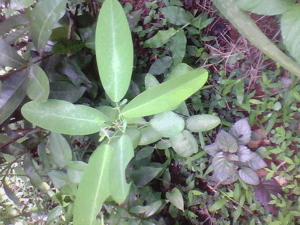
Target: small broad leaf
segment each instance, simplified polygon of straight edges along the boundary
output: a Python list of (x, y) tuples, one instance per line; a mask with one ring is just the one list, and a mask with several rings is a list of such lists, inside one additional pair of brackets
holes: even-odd
[(28, 153), (24, 154), (23, 165), (24, 172), (28, 177), (32, 185), (42, 191), (46, 193), (49, 189), (50, 188), (48, 184), (44, 182), (40, 176), (37, 172), (31, 160), (32, 160), (30, 154)]
[(61, 171), (57, 171), (53, 170), (48, 173), (48, 175), (49, 177), (53, 183), (55, 187), (55, 188), (60, 189), (64, 186), (68, 184), (69, 182), (69, 180), (67, 174)]
[(239, 175), (243, 181), (244, 180), (246, 183), (250, 184), (255, 185), (259, 184), (259, 178), (255, 172), (251, 169), (247, 167), (242, 167), (239, 171)]
[(170, 202), (177, 208), (183, 211), (184, 211), (184, 204), (183, 197), (181, 193), (177, 188), (173, 188), (171, 192), (167, 192), (166, 194), (167, 200), (168, 198)]
[(50, 88), (51, 90), (49, 95), (49, 99), (53, 99), (64, 100), (73, 103), (80, 99), (83, 95), (86, 90), (86, 87), (80, 86), (76, 86), (70, 82), (66, 81), (55, 81), (57, 82), (50, 83)]
[(195, 70), (190, 66), (184, 63), (181, 63), (179, 64), (172, 69), (170, 74), (169, 74), (165, 80), (166, 81), (173, 78), (177, 77), (190, 71), (191, 71)]
[(132, 172), (131, 177), (134, 183), (139, 187), (143, 186), (150, 182), (151, 180), (157, 176), (162, 169), (163, 168), (147, 167), (141, 167), (141, 168)]
[(250, 149), (243, 145), (239, 146), (238, 154), (239, 160), (239, 161), (243, 162), (247, 162), (253, 159), (254, 156), (255, 158), (255, 153), (250, 150)]
[(67, 170), (67, 174), (70, 181), (74, 183), (80, 183), (85, 167), (86, 169), (87, 164), (85, 162), (79, 161), (69, 161), (67, 164), (68, 169)]
[(128, 137), (132, 140), (131, 141), (133, 148), (134, 149), (139, 145), (141, 140), (142, 134), (138, 128), (126, 128), (126, 130), (124, 134), (130, 136)]
[(188, 13), (182, 8), (174, 6), (167, 6), (169, 7), (162, 8), (159, 10), (169, 22), (175, 25), (179, 26), (184, 25), (192, 21), (190, 20), (192, 19)]
[(45, 129), (59, 133), (67, 134), (72, 135), (85, 135), (94, 133), (99, 132), (102, 128), (104, 122), (108, 120), (106, 116), (102, 113), (96, 109), (83, 105), (75, 105), (71, 103), (59, 100), (51, 99), (43, 103), (38, 103), (34, 101), (27, 103), (22, 107), (21, 111), (23, 115), (26, 119), (32, 123)]
[(154, 75), (158, 75), (164, 73), (170, 66), (171, 68), (172, 62), (172, 57), (168, 56), (165, 56), (165, 57), (158, 59), (152, 64), (149, 70), (149, 73)]
[(212, 161), (212, 165), (214, 170), (214, 174), (219, 181), (223, 183), (225, 182), (225, 183), (234, 178), (235, 178), (234, 175), (236, 173), (236, 169), (234, 164), (228, 160), (223, 152), (220, 152), (216, 154)]
[(171, 38), (172, 37), (176, 34), (176, 30), (174, 28), (170, 28), (167, 30), (162, 30), (158, 31), (158, 33), (150, 39), (146, 40), (143, 46), (145, 48), (157, 48), (161, 47), (168, 42)]
[(52, 31), (55, 27), (58, 21), (64, 14), (66, 9), (66, 5), (67, 1), (65, 0), (44, 0), (37, 3), (32, 11), (29, 11), (30, 29), (30, 37), (38, 51), (43, 50), (47, 43), (51, 35)]
[(152, 154), (154, 150), (154, 148), (150, 146), (146, 146), (148, 147), (145, 147), (138, 151), (135, 157), (135, 160), (140, 160), (146, 158)]
[(187, 128), (192, 132), (202, 132), (210, 130), (214, 128), (219, 125), (221, 121), (220, 120), (219, 118), (213, 115), (204, 114), (202, 115), (196, 115), (192, 116), (187, 119), (186, 124)]
[(150, 126), (143, 128), (139, 131), (141, 131), (141, 139), (139, 145), (148, 145), (157, 141), (162, 138), (161, 134), (157, 131), (151, 126)]
[(0, 124), (2, 124), (15, 110), (20, 104), (22, 102), (26, 95), (26, 77), (25, 70), (21, 70), (21, 71), (15, 73), (11, 76), (10, 76), (5, 80), (4, 80), (2, 84), (3, 86), (2, 92), (0, 98)]
[(257, 14), (266, 15), (276, 15), (284, 13), (290, 6), (294, 5), (295, 1), (296, 0), (283, 0), (285, 1), (279, 0), (237, 0), (236, 3), (239, 7), (246, 11), (250, 11)]
[(214, 156), (220, 151), (220, 149), (216, 143), (213, 143), (213, 144), (205, 146), (204, 149), (209, 155)]
[(146, 90), (147, 90), (160, 84), (156, 78), (152, 75), (148, 73), (147, 73), (145, 77), (145, 86)]
[(34, 64), (27, 68), (28, 76), (29, 80), (27, 84), (27, 94), (29, 98), (38, 102), (44, 102), (48, 99), (49, 93), (49, 81), (47, 76), (43, 70), (38, 66), (38, 65)]
[(162, 137), (171, 137), (178, 133), (182, 132), (184, 128), (185, 124), (185, 123), (182, 117), (171, 111), (166, 111), (155, 115), (150, 121), (151, 126), (157, 131), (161, 134)]
[(230, 128), (229, 133), (237, 140), (238, 144), (244, 145), (248, 143), (250, 141), (251, 135), (251, 129), (249, 124), (246, 118), (243, 118), (238, 121)]
[(49, 211), (49, 213), (47, 217), (46, 225), (49, 225), (53, 223), (55, 219), (56, 220), (62, 213), (63, 215), (63, 206), (61, 205), (59, 205)]
[[(300, 31), (298, 28), (300, 25), (299, 16), (300, 5), (299, 4), (295, 4), (282, 14), (281, 21), (282, 36), (283, 42), (287, 48), (287, 49), (291, 55), (295, 58), (298, 63), (300, 63)], [(284, 2), (286, 1), (282, 1), (280, 2)], [(295, 27), (297, 27), (297, 28), (296, 30)]]
[(252, 152), (254, 156), (251, 160), (247, 162), (247, 165), (252, 169), (255, 171), (256, 170), (266, 167), (267, 165), (263, 159), (256, 153)]
[(188, 157), (192, 155), (193, 154), (198, 152), (198, 146), (197, 142), (195, 138), (188, 130), (184, 130), (184, 131), (175, 135), (170, 138), (170, 140), (172, 147), (176, 153), (183, 157)]
[(271, 204), (267, 204), (272, 200), (271, 194), (275, 195), (279, 194), (277, 193), (283, 194), (283, 192), (280, 186), (277, 181), (273, 178), (268, 180), (262, 179), (261, 182), (259, 184), (254, 186), (255, 194), (255, 196), (269, 212), (275, 215), (278, 213), (278, 209), (275, 205)]
[(165, 139), (160, 141), (157, 143), (157, 148), (160, 149), (166, 149), (171, 147), (171, 144), (169, 139)]
[[(74, 225), (91, 224), (96, 224), (96, 217), (102, 205), (107, 198), (111, 195), (110, 191), (109, 174), (109, 168), (112, 156), (113, 156), (113, 151), (109, 145), (103, 145), (98, 147), (90, 158), (87, 166), (85, 169), (79, 185), (76, 197), (73, 217), (74, 215)], [(85, 193), (89, 193), (88, 195)]]
[(171, 39), (170, 48), (171, 53), (172, 51), (173, 65), (174, 66), (176, 66), (181, 63), (185, 55), (186, 51), (186, 46), (187, 40), (184, 31), (181, 29), (179, 29), (179, 30), (175, 36)]
[(222, 131), (219, 132), (216, 138), (216, 142), (218, 146), (222, 151), (226, 152), (235, 153), (238, 149), (238, 145), (234, 137), (232, 136), (228, 133), (222, 130)]
[(101, 81), (106, 93), (112, 101), (119, 102), (125, 95), (129, 87), (131, 78), (133, 65), (133, 45), (129, 26), (123, 9), (120, 3), (116, 0), (106, 0), (103, 4), (98, 17), (96, 32), (96, 58)]
[(54, 162), (58, 167), (63, 168), (68, 162), (72, 160), (72, 151), (67, 141), (61, 134), (53, 132), (51, 132), (49, 142), (51, 155)]
[(19, 68), (25, 65), (26, 61), (17, 53), (17, 51), (8, 44), (0, 37), (0, 67), (5, 66), (9, 66), (15, 68)]
[(158, 211), (162, 204), (162, 201), (157, 201), (148, 206), (149, 207), (145, 213), (144, 215), (145, 217), (149, 217), (153, 215)]
[(73, 40), (63, 39), (59, 39), (57, 43), (52, 47), (53, 52), (56, 54), (67, 54), (79, 52), (82, 48), (84, 48), (86, 44), (83, 42), (79, 40)]
[(223, 199), (220, 199), (209, 208), (209, 211), (212, 212), (216, 211), (220, 209), (226, 204), (227, 200), (226, 198), (221, 198)]
[(180, 76), (165, 82), (157, 86), (145, 91), (136, 97), (127, 105), (123, 109), (121, 113), (125, 117), (131, 118), (134, 117), (141, 117), (156, 114), (167, 110), (179, 104), (189, 97), (203, 86), (207, 79), (208, 75), (206, 70), (201, 69), (188, 72)]
[(125, 174), (125, 170), (129, 161), (133, 158), (134, 154), (134, 152), (132, 144), (130, 138), (126, 135), (122, 135), (115, 145), (114, 144), (113, 151), (114, 155), (111, 160), (109, 167), (109, 175), (110, 191), (111, 195), (116, 202), (120, 204), (124, 202), (128, 194), (130, 186), (130, 184), (127, 184)]

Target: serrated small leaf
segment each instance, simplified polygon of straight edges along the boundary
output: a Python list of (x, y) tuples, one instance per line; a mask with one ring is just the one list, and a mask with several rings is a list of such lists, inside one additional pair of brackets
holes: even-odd
[(27, 120), (36, 125), (54, 132), (72, 135), (85, 135), (94, 133), (99, 132), (102, 128), (104, 122), (108, 120), (106, 116), (98, 110), (84, 105), (74, 105), (71, 103), (59, 100), (51, 99), (43, 103), (38, 103), (34, 101), (27, 103), (22, 107), (21, 111), (23, 115)]
[(184, 211), (184, 203), (183, 198), (181, 193), (177, 188), (173, 188), (171, 192), (167, 192), (166, 195), (167, 199), (169, 199), (172, 204), (177, 208), (183, 211)]
[(266, 167), (267, 165), (263, 159), (256, 153), (253, 152), (254, 157), (249, 161), (247, 163), (249, 167), (255, 171), (256, 170)]
[(150, 121), (150, 125), (157, 131), (161, 134), (162, 137), (171, 137), (178, 133), (182, 132), (184, 128), (185, 124), (185, 123), (182, 117), (171, 111), (166, 111), (155, 115), (154, 116)]
[(243, 118), (238, 121), (230, 128), (229, 133), (237, 140), (238, 144), (242, 145), (246, 145), (250, 140), (251, 136), (251, 129), (248, 122), (246, 118)]
[(182, 8), (174, 6), (167, 6), (169, 7), (162, 8), (159, 10), (169, 22), (175, 25), (179, 26), (184, 25), (190, 22), (191, 22), (191, 18), (186, 11)]
[(256, 185), (259, 184), (259, 178), (255, 172), (251, 169), (247, 167), (242, 167), (239, 171), (239, 175), (243, 181), (244, 180), (247, 183), (252, 185)]
[(59, 133), (51, 132), (49, 142), (51, 155), (54, 162), (58, 167), (63, 168), (68, 162), (72, 160), (72, 151), (68, 143), (64, 137), (60, 134)]
[(145, 48), (157, 48), (161, 47), (168, 42), (171, 38), (172, 37), (177, 33), (175, 29), (174, 28), (170, 28), (167, 30), (159, 30), (157, 34), (151, 38), (145, 41), (144, 45), (142, 46)]
[(226, 198), (221, 198), (223, 199), (220, 199), (212, 205), (209, 209), (210, 212), (212, 212), (216, 211), (220, 209), (226, 204), (227, 200)]
[(214, 143), (210, 145), (206, 145), (204, 148), (204, 149), (209, 155), (214, 156), (220, 151), (220, 149), (216, 143)]
[(247, 162), (251, 160), (255, 157), (255, 153), (250, 150), (250, 149), (243, 145), (240, 145), (238, 151), (238, 153), (239, 161), (243, 162)]
[(186, 127), (192, 132), (202, 132), (210, 130), (214, 128), (220, 124), (221, 120), (217, 117), (213, 115), (203, 114), (201, 115), (195, 115), (188, 118), (186, 122)]
[(236, 170), (235, 166), (232, 162), (228, 161), (226, 157), (223, 152), (220, 152), (216, 154), (212, 161), (212, 165), (214, 170), (214, 174), (219, 181), (223, 183), (225, 182), (225, 183), (229, 181), (229, 180), (231, 181), (235, 179)]
[(27, 68), (28, 77), (29, 79), (27, 85), (27, 89), (26, 91), (29, 98), (38, 102), (45, 102), (48, 98), (50, 90), (48, 77), (45, 73), (38, 65), (34, 64)]
[(170, 138), (170, 140), (172, 147), (176, 153), (183, 157), (188, 157), (192, 155), (193, 154), (198, 152), (198, 146), (197, 142), (195, 138), (188, 130), (184, 130), (184, 131), (175, 135)]
[(233, 136), (232, 136), (228, 133), (222, 130), (222, 131), (219, 132), (216, 138), (216, 143), (221, 150), (225, 152), (235, 153), (238, 149), (238, 145), (237, 142)]
[(156, 78), (151, 74), (147, 73), (145, 77), (145, 86), (146, 90), (147, 90), (160, 84)]

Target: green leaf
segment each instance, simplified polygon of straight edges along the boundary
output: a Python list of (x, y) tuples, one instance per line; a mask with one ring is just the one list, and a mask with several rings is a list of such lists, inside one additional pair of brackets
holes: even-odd
[(178, 133), (182, 132), (184, 128), (185, 124), (185, 123), (182, 117), (171, 111), (166, 111), (155, 115), (150, 121), (151, 126), (157, 131), (161, 134), (162, 137), (171, 137)]
[(216, 211), (220, 209), (226, 204), (227, 200), (226, 198), (221, 198), (223, 199), (220, 199), (209, 208), (209, 211), (212, 212)]
[(300, 24), (299, 14), (300, 8), (300, 4), (296, 4), (291, 7), (285, 12), (283, 14), (280, 21), (281, 23), (282, 36), (283, 42), (287, 48), (287, 49), (291, 55), (295, 58), (298, 63), (300, 63), (300, 28), (299, 30)]
[(148, 147), (145, 147), (138, 151), (135, 157), (135, 160), (140, 160), (146, 158), (152, 154), (154, 150), (155, 149), (151, 146), (146, 146)]
[(152, 75), (148, 73), (147, 73), (145, 77), (145, 86), (146, 90), (147, 90), (160, 84), (156, 78)]
[(229, 133), (230, 134), (237, 140), (238, 144), (243, 145), (247, 144), (250, 140), (251, 136), (251, 129), (247, 119), (245, 118), (239, 120), (230, 128)]
[(85, 169), (79, 185), (76, 197), (74, 209), (74, 225), (91, 224), (97, 224), (96, 217), (102, 205), (107, 198), (111, 195), (110, 191), (109, 174), (109, 169), (111, 160), (113, 155), (113, 151), (109, 145), (102, 145), (97, 148), (91, 157), (87, 166)]
[(270, 15), (270, 16), (284, 13), (290, 6), (294, 5), (295, 1), (296, 0), (237, 0), (236, 3), (239, 7), (246, 11), (250, 11), (257, 14), (266, 15)]
[(141, 140), (142, 134), (139, 129), (135, 128), (126, 128), (126, 130), (124, 134), (130, 136), (128, 137), (132, 140), (131, 141), (133, 148), (134, 149), (139, 145)]
[(216, 142), (218, 146), (222, 151), (226, 152), (235, 153), (238, 149), (238, 145), (234, 137), (232, 136), (228, 133), (223, 130), (221, 130), (218, 134), (216, 138)]
[(114, 155), (111, 159), (111, 161), (109, 167), (109, 175), (110, 191), (111, 195), (116, 202), (120, 204), (124, 202), (128, 194), (130, 186), (130, 184), (127, 184), (125, 174), (125, 170), (127, 165), (134, 155), (133, 147), (130, 138), (126, 135), (122, 135), (121, 137), (116, 143), (113, 148), (113, 151)]
[(179, 64), (172, 69), (170, 74), (169, 74), (165, 80), (166, 81), (179, 76), (186, 73), (190, 71), (191, 71), (195, 70), (190, 66), (184, 63), (181, 63)]
[(15, 49), (8, 44), (0, 37), (0, 67), (9, 66), (15, 68), (19, 68), (25, 65), (26, 61), (19, 55)]
[(149, 73), (154, 75), (158, 75), (164, 73), (170, 66), (171, 68), (172, 62), (172, 58), (170, 56), (166, 56), (160, 59), (157, 59), (151, 66), (149, 70)]
[(0, 35), (3, 35), (13, 29), (22, 26), (26, 25), (30, 22), (29, 21), (26, 14), (22, 13), (24, 14), (19, 14), (11, 16), (3, 21), (0, 25)]
[(204, 114), (202, 115), (195, 115), (188, 118), (186, 122), (186, 127), (192, 132), (202, 132), (207, 131), (213, 129), (220, 124), (221, 120), (217, 117), (213, 115)]
[(43, 166), (43, 168), (47, 173), (51, 171), (51, 167), (49, 159), (46, 148), (45, 140), (43, 140), (38, 146), (38, 153), (39, 159), (41, 163)]
[(233, 216), (233, 222), (235, 223), (238, 219), (240, 216), (242, 211), (242, 207), (240, 206), (238, 206), (235, 211), (234, 210), (232, 214)]
[(184, 31), (181, 29), (179, 29), (179, 30), (175, 36), (171, 39), (170, 48), (171, 53), (172, 51), (173, 65), (174, 66), (176, 66), (181, 63), (185, 55), (186, 51), (186, 47), (187, 41)]
[(242, 79), (240, 82), (239, 82), (235, 85), (236, 93), (236, 97), (239, 105), (240, 103), (240, 106), (243, 102), (244, 98), (244, 83)]
[(88, 165), (84, 162), (80, 161), (69, 161), (67, 164), (68, 169), (67, 170), (67, 175), (70, 181), (74, 183), (80, 183), (82, 176), (84, 171), (87, 166)]
[(55, 188), (60, 189), (64, 186), (68, 184), (69, 180), (67, 174), (61, 171), (59, 171), (53, 170), (48, 173), (48, 175), (49, 177), (53, 183), (55, 187)]
[(131, 176), (136, 186), (140, 187), (145, 185), (151, 181), (151, 180), (157, 176), (162, 169), (163, 168), (147, 167), (141, 167), (140, 169), (136, 170), (133, 171)]
[(27, 84), (27, 88), (26, 91), (29, 98), (38, 102), (44, 102), (48, 99), (49, 93), (49, 81), (47, 76), (43, 70), (37, 65), (36, 64), (32, 64), (31, 66), (27, 68), (27, 71), (29, 80)]
[(181, 193), (177, 188), (173, 188), (171, 192), (169, 193), (168, 191), (166, 194), (167, 200), (168, 198), (170, 202), (177, 208), (183, 211), (184, 213), (184, 204), (183, 197)]
[(142, 46), (145, 48), (157, 48), (161, 47), (165, 44), (176, 34), (176, 30), (174, 28), (170, 28), (167, 30), (159, 30), (157, 34), (151, 38), (145, 41), (144, 45)]
[(151, 126), (150, 126), (143, 128), (140, 130), (141, 134), (141, 139), (139, 145), (148, 145), (157, 141), (162, 138), (161, 134), (157, 131)]
[(4, 177), (2, 180), (3, 188), (7, 197), (14, 202), (14, 204), (18, 206), (22, 206), (22, 205), (19, 200), (16, 196), (13, 190), (7, 185), (6, 180)]
[(182, 8), (174, 6), (170, 6), (163, 8), (159, 9), (159, 10), (169, 22), (173, 24), (178, 26), (187, 24), (191, 22), (191, 18), (187, 12)]
[(38, 51), (43, 50), (47, 43), (51, 35), (52, 31), (55, 27), (59, 19), (65, 14), (67, 0), (44, 0), (38, 2), (35, 6), (33, 10), (29, 12), (29, 18), (31, 27), (30, 28), (30, 37)]
[(265, 35), (257, 26), (248, 15), (244, 12), (237, 6), (233, 0), (211, 0), (214, 4), (220, 11), (232, 24), (238, 31), (254, 45), (269, 57), (275, 61), (289, 71), (295, 75), (300, 76), (300, 66), (289, 57), (282, 52), (274, 43), (268, 39)]
[(171, 137), (170, 140), (172, 147), (176, 153), (183, 157), (188, 157), (192, 155), (193, 154), (198, 152), (198, 146), (197, 142), (195, 138), (188, 130), (184, 130), (184, 131), (178, 134)]
[(263, 159), (256, 153), (252, 152), (254, 155), (254, 157), (249, 161), (247, 163), (250, 168), (255, 171), (256, 170), (266, 167), (267, 165)]
[(25, 70), (21, 70), (21, 71), (15, 73), (3, 81), (2, 85), (3, 87), (0, 99), (0, 124), (2, 124), (15, 110), (21, 103), (25, 97), (26, 95), (26, 77)]
[(162, 201), (157, 201), (148, 206), (149, 207), (145, 213), (144, 215), (145, 217), (149, 217), (153, 215), (158, 211), (162, 204)]
[(133, 45), (129, 26), (123, 8), (117, 0), (106, 0), (102, 6), (98, 19), (96, 31), (96, 53), (97, 63), (101, 81), (106, 93), (112, 101), (117, 102), (123, 98), (127, 91), (130, 83), (133, 65)]
[(49, 187), (47, 183), (43, 182), (43, 181), (38, 173), (34, 167), (31, 157), (29, 153), (24, 154), (23, 165), (24, 172), (28, 177), (33, 186), (37, 188), (41, 191), (46, 193), (50, 187)]
[(98, 132), (102, 129), (104, 121), (107, 121), (107, 117), (102, 113), (96, 109), (83, 105), (75, 105), (71, 103), (59, 100), (54, 100), (50, 99), (44, 103), (38, 103), (34, 101), (26, 103), (22, 108), (21, 111), (23, 115), (26, 119), (32, 123), (45, 129), (59, 133), (67, 134), (72, 135), (85, 135), (94, 133)]
[(239, 171), (239, 175), (243, 181), (244, 180), (247, 183), (253, 185), (258, 185), (260, 181), (259, 182), (259, 178), (255, 172), (251, 169), (247, 167), (241, 167), (241, 169)]
[(206, 70), (201, 69), (188, 72), (180, 76), (165, 82), (142, 93), (133, 99), (128, 105), (124, 107), (121, 113), (125, 117), (131, 118), (134, 117), (141, 117), (156, 114), (167, 110), (179, 104), (185, 100), (202, 87), (208, 78), (208, 74)]
[(82, 48), (84, 48), (86, 44), (83, 42), (79, 40), (75, 40), (59, 39), (57, 43), (52, 47), (53, 52), (56, 54), (67, 54), (79, 52)]
[(61, 134), (53, 132), (51, 132), (49, 142), (51, 155), (54, 162), (58, 167), (62, 168), (68, 164), (68, 162), (72, 160), (72, 151), (67, 141)]
[(49, 96), (50, 99), (54, 99), (63, 100), (73, 103), (80, 99), (86, 90), (86, 87), (80, 86), (76, 86), (70, 82), (66, 81), (59, 81), (51, 83), (50, 84), (50, 91), (51, 89)]
[(49, 225), (53, 223), (59, 216), (63, 214), (63, 209), (62, 205), (59, 205), (49, 211), (49, 213), (47, 217), (46, 225)]

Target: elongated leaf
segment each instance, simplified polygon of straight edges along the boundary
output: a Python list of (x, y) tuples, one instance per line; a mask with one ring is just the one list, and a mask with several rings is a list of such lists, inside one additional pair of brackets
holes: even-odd
[(171, 38), (172, 37), (176, 34), (176, 30), (174, 28), (170, 28), (167, 30), (160, 30), (156, 35), (149, 39), (145, 41), (144, 45), (144, 48), (157, 48), (161, 47), (168, 42)]
[(132, 178), (134, 183), (139, 187), (143, 186), (150, 182), (151, 180), (157, 176), (162, 169), (163, 168), (147, 167), (142, 167), (138, 170), (134, 170), (131, 176)]
[(148, 73), (147, 73), (145, 77), (145, 88), (148, 89), (149, 89), (156, 86), (160, 84), (156, 78), (152, 75)]
[(188, 72), (180, 76), (165, 82), (142, 93), (133, 99), (122, 111), (122, 115), (129, 118), (136, 117), (141, 117), (156, 114), (172, 108), (185, 100), (202, 87), (208, 78), (208, 74), (206, 70), (201, 69)]
[(50, 99), (54, 99), (63, 100), (73, 103), (80, 99), (86, 90), (86, 87), (81, 86), (79, 87), (67, 81), (58, 81), (56, 82), (50, 83), (50, 88), (51, 90), (49, 96)]
[(38, 188), (43, 192), (47, 192), (50, 187), (49, 187), (47, 183), (43, 182), (43, 181), (40, 176), (35, 169), (31, 160), (32, 160), (30, 154), (28, 153), (27, 152), (24, 156), (23, 163), (24, 173), (29, 177), (30, 181), (34, 187)]
[(28, 76), (29, 80), (27, 86), (27, 94), (30, 99), (35, 100), (38, 102), (44, 102), (48, 99), (49, 93), (49, 81), (47, 76), (43, 70), (38, 66), (38, 65), (34, 64), (33, 65), (27, 68)]
[(276, 15), (281, 14), (284, 12), (291, 6), (295, 3), (295, 0), (237, 0), (236, 3), (240, 8), (246, 11), (250, 11), (257, 14), (266, 15)]
[(164, 73), (170, 66), (171, 68), (172, 62), (172, 57), (168, 56), (166, 56), (160, 59), (157, 59), (151, 66), (149, 70), (149, 73), (154, 75), (158, 75)]
[(222, 198), (224, 199), (220, 199), (209, 208), (209, 211), (212, 212), (213, 212), (220, 209), (221, 208), (226, 204), (227, 200), (226, 198)]
[(168, 19), (169, 22), (175, 25), (179, 25), (178, 26), (187, 24), (187, 23), (191, 22), (191, 18), (192, 19), (186, 11), (182, 8), (174, 6), (167, 6), (169, 7), (161, 8), (160, 11), (164, 16), (164, 17)]
[(67, 174), (61, 171), (60, 171), (53, 170), (49, 172), (48, 175), (51, 180), (56, 188), (60, 189), (64, 186), (68, 184), (69, 180)]
[(39, 159), (42, 164), (44, 169), (47, 173), (51, 171), (51, 168), (48, 155), (47, 156), (46, 147), (45, 140), (43, 140), (38, 146), (38, 153)]
[(180, 62), (181, 63), (185, 55), (186, 51), (186, 47), (187, 41), (184, 31), (181, 29), (179, 29), (178, 33), (171, 39), (170, 48), (171, 53), (172, 51), (173, 65), (173, 66), (177, 66)]
[(26, 61), (18, 54), (16, 50), (9, 45), (0, 37), (0, 67), (5, 66), (9, 66), (15, 68), (19, 68), (25, 65)]
[(19, 200), (16, 196), (13, 190), (7, 185), (5, 177), (3, 180), (2, 178), (2, 182), (5, 193), (9, 199), (13, 201), (14, 203), (15, 204), (19, 206), (23, 206), (22, 205)]
[(133, 147), (130, 138), (126, 135), (122, 135), (120, 139), (117, 142), (113, 149), (114, 157), (112, 157), (109, 168), (110, 190), (111, 195), (116, 202), (120, 204), (124, 202), (128, 194), (130, 186), (130, 184), (127, 184), (125, 174), (125, 170), (127, 165), (134, 155)]
[(22, 102), (26, 95), (26, 77), (25, 70), (21, 70), (21, 71), (15, 73), (11, 75), (5, 80), (4, 80), (2, 84), (3, 86), (2, 92), (0, 98), (0, 124), (2, 124), (15, 110), (20, 104)]
[(184, 211), (184, 203), (183, 198), (181, 193), (177, 188), (173, 188), (170, 194), (168, 191), (166, 194), (166, 196), (175, 207), (183, 211)]
[(22, 107), (21, 111), (23, 115), (27, 120), (36, 125), (54, 132), (72, 135), (85, 135), (94, 133), (99, 132), (102, 128), (103, 122), (107, 121), (107, 117), (102, 113), (96, 109), (87, 106), (81, 105), (75, 105), (71, 103), (59, 100), (54, 100), (50, 99), (44, 103), (38, 103), (34, 101), (27, 103)]
[(96, 31), (96, 53), (97, 63), (101, 81), (106, 93), (112, 101), (117, 102), (121, 100), (127, 92), (131, 79), (133, 64), (133, 45), (129, 26), (123, 8), (117, 0), (106, 0), (102, 6), (98, 19)]
[(82, 176), (87, 165), (87, 164), (81, 161), (69, 161), (67, 164), (68, 169), (67, 172), (68, 177), (71, 182), (76, 183), (80, 183)]
[(186, 124), (187, 128), (192, 132), (201, 132), (210, 130), (214, 128), (220, 124), (221, 120), (217, 117), (213, 115), (207, 115), (203, 114), (205, 115), (196, 115), (192, 116), (187, 119)]
[(284, 12), (281, 18), (281, 22), (282, 36), (283, 42), (286, 46), (291, 55), (295, 58), (298, 63), (300, 64), (300, 21), (299, 16), (300, 8), (300, 4), (295, 4), (294, 6), (289, 8), (290, 9), (285, 12)]
[(60, 134), (59, 133), (51, 132), (50, 137), (50, 143), (49, 141), (51, 155), (54, 162), (58, 167), (63, 168), (68, 162), (72, 160), (72, 152), (70, 147), (68, 143), (64, 137)]
[(79, 40), (74, 40), (60, 39), (52, 48), (53, 52), (57, 54), (66, 54), (78, 52), (86, 45), (85, 43)]
[(14, 28), (18, 28), (17, 27), (26, 25), (30, 22), (29, 21), (26, 14), (17, 14), (19, 15), (14, 15), (12, 16), (0, 23), (0, 35), (2, 35)]
[(87, 166), (84, 171), (83, 175), (80, 182), (76, 197), (74, 209), (74, 225), (90, 224), (88, 225), (96, 224), (96, 217), (102, 205), (106, 199), (110, 196), (109, 173), (109, 168), (112, 156), (113, 156), (113, 151), (109, 145), (102, 145), (97, 148), (91, 157)]
[(44, 0), (38, 2), (33, 10), (29, 14), (30, 26), (31, 24), (30, 31), (30, 36), (34, 44), (38, 51), (43, 50), (47, 43), (51, 35), (52, 31), (55, 27), (58, 20), (65, 14), (67, 0)]
[(269, 57), (278, 63), (285, 68), (285, 69), (298, 76), (300, 76), (300, 66), (276, 47), (276, 45), (271, 42), (261, 31), (246, 13), (241, 10), (235, 3), (233, 0), (211, 0), (215, 5), (225, 17), (225, 18), (229, 20), (235, 28), (237, 28), (240, 33), (246, 38), (255, 46)]

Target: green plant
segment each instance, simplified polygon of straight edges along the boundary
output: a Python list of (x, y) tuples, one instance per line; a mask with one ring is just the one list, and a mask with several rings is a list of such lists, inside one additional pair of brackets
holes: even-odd
[(251, 151), (246, 145), (250, 140), (251, 136), (251, 132), (250, 127), (246, 119), (241, 119), (232, 126), (228, 132), (222, 130), (217, 134), (215, 143), (204, 147), (208, 154), (213, 156), (212, 162), (213, 172), (214, 170), (213, 178), (216, 178), (217, 181), (223, 184), (229, 184), (234, 182), (238, 179), (238, 175), (244, 181), (249, 184), (256, 185), (260, 183), (259, 178), (254, 171), (261, 168), (266, 167), (266, 164), (262, 158), (256, 153)]

